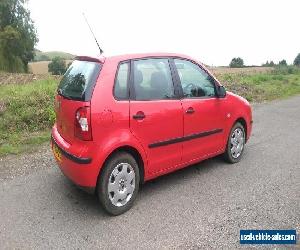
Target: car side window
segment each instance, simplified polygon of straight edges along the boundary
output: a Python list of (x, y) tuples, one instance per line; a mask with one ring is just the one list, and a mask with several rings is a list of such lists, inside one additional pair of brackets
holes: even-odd
[(120, 64), (118, 70), (115, 81), (114, 91), (114, 95), (116, 99), (120, 100), (124, 100), (128, 99), (128, 75), (129, 63), (127, 62), (125, 62)]
[(184, 96), (192, 98), (203, 97), (211, 97), (216, 96), (215, 89), (214, 81), (212, 77), (205, 71), (196, 64), (190, 61), (181, 59), (173, 59), (178, 72)]
[(152, 59), (145, 59), (137, 60), (133, 61), (133, 85), (135, 92), (135, 100), (154, 100), (169, 99), (174, 97), (174, 88), (169, 64), (168, 59), (150, 58)]

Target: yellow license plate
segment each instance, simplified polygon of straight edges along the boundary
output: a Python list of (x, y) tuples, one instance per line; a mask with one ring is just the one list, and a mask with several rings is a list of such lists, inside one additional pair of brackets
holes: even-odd
[(53, 153), (56, 159), (57, 159), (60, 163), (62, 159), (62, 155), (60, 150), (54, 143), (53, 146)]

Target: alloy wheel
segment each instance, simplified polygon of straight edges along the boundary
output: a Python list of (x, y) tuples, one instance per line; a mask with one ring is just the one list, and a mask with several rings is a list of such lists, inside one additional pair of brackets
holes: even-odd
[(234, 159), (237, 159), (241, 154), (243, 150), (244, 146), (245, 139), (245, 135), (243, 131), (240, 127), (239, 127), (235, 129), (231, 135), (230, 141), (231, 145), (230, 149), (231, 155)]
[(130, 164), (126, 163), (119, 163), (113, 170), (109, 178), (108, 187), (108, 192), (109, 198), (111, 202), (114, 206), (120, 207), (125, 205), (128, 203), (132, 196), (134, 192), (135, 188), (135, 173), (132, 166)]

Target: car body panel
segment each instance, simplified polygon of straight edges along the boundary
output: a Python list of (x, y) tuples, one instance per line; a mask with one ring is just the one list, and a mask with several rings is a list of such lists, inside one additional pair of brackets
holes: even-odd
[(56, 95), (55, 100), (55, 104), (54, 104), (56, 116), (56, 121), (57, 129), (59, 133), (66, 141), (71, 143), (74, 139), (77, 140), (74, 137), (74, 127), (75, 115), (74, 115), (79, 108), (83, 106), (88, 106), (91, 104), (88, 102), (78, 101), (74, 102), (73, 100), (70, 100), (61, 96), (62, 95)]
[[(146, 150), (148, 159), (148, 168), (145, 172), (151, 174), (161, 171), (162, 168), (169, 168), (180, 164), (182, 159), (182, 145), (179, 143), (167, 144), (160, 146), (158, 143), (183, 136), (182, 108), (180, 100), (158, 100), (156, 101), (131, 101), (130, 106), (130, 127), (131, 131), (140, 142)], [(137, 120), (133, 119), (133, 115), (139, 112), (143, 112), (145, 114), (145, 118), (141, 120)]]
[[(222, 103), (223, 105), (224, 99), (222, 98), (206, 98), (202, 99), (182, 99), (184, 114), (184, 135), (186, 136), (196, 134), (201, 134), (198, 138), (183, 143), (183, 149), (184, 153), (183, 158), (183, 162), (188, 162), (194, 159), (198, 159), (211, 153), (217, 152), (224, 149), (224, 126), (225, 116)], [(195, 113), (186, 113), (189, 108), (193, 109)]]

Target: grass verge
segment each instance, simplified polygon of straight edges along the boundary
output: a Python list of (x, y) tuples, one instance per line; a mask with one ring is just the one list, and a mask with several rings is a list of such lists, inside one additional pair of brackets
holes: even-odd
[(231, 91), (246, 98), (249, 102), (261, 102), (268, 101), (285, 98), (293, 95), (300, 94), (300, 68), (292, 67), (278, 67), (268, 73), (250, 74), (239, 73), (237, 74), (224, 74), (218, 75), (219, 80), (223, 83), (227, 90)]
[(50, 140), (50, 129), (54, 122), (55, 118), (55, 114), (53, 110), (53, 103), (55, 91), (58, 82), (52, 79), (48, 79), (22, 85), (18, 84), (14, 84), (0, 85), (0, 156), (8, 154), (16, 154), (21, 152), (33, 150), (37, 146), (45, 142)]

